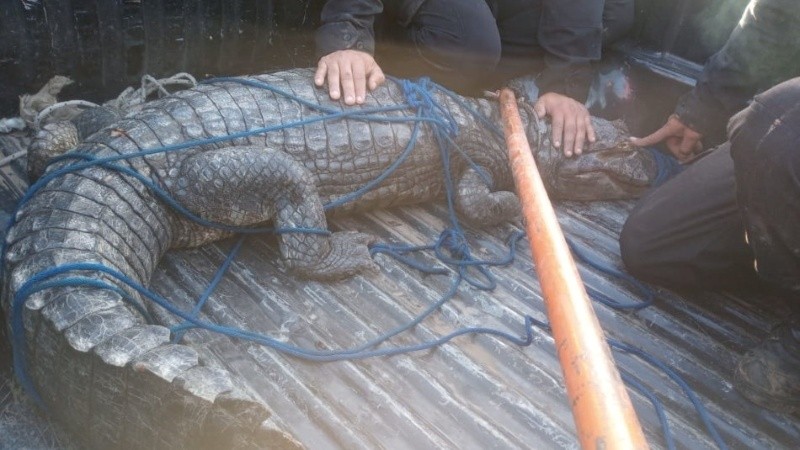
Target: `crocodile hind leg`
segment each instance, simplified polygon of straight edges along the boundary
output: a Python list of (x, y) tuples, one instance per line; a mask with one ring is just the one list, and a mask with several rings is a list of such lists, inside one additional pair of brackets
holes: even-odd
[(77, 146), (79, 142), (78, 131), (75, 125), (68, 121), (59, 121), (46, 124), (36, 133), (28, 149), (27, 168), (28, 176), (31, 183), (38, 179), (44, 172), (47, 165), (52, 158), (56, 157)]
[(43, 174), (50, 160), (74, 148), (84, 139), (119, 119), (120, 115), (115, 109), (101, 106), (88, 109), (69, 120), (58, 121), (44, 124), (37, 132), (28, 149), (27, 168), (29, 181), (33, 182)]
[(367, 247), (373, 240), (372, 236), (356, 232), (340, 232), (329, 235), (309, 231), (327, 230), (327, 223), (313, 176), (306, 168), (284, 152), (260, 147), (228, 147), (222, 149), (203, 152), (188, 158), (182, 163), (176, 180), (169, 180), (176, 199), (194, 213), (206, 219), (233, 226), (249, 226), (273, 220), (276, 228), (282, 230), (279, 242), (282, 258), (290, 269), (302, 277), (320, 280), (342, 279), (364, 271), (376, 269)]

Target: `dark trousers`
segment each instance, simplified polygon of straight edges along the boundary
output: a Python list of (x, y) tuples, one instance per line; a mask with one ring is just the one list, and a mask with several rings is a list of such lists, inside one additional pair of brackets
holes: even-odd
[(668, 287), (706, 289), (754, 284), (759, 278), (781, 289), (800, 293), (800, 77), (778, 85), (756, 97), (750, 105), (731, 119), (728, 127), (729, 141), (692, 164), (676, 177), (645, 195), (630, 214), (620, 236), (622, 258), (628, 271), (638, 278)]
[[(546, 53), (540, 44), (539, 26), (543, 13), (543, 0), (427, 0), (407, 26), (399, 26), (391, 2), (385, 2), (386, 13), (381, 18), (382, 39), (377, 39), (379, 62), (385, 71), (402, 77), (431, 76), (435, 81), (467, 94), (473, 94), (524, 73), (536, 73), (544, 67), (543, 57)], [(592, 5), (597, 11), (581, 11), (576, 13), (597, 16), (602, 32), (603, 41), (607, 43), (617, 39), (633, 26), (633, 0), (599, 0)], [(588, 40), (574, 39), (569, 30), (559, 29), (551, 33), (550, 40), (577, 41), (574, 52), (581, 55), (588, 51), (584, 48), (578, 48)]]

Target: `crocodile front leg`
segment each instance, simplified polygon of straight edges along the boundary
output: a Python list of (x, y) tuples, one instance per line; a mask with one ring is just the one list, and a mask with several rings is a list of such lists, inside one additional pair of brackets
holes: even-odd
[(520, 213), (520, 205), (517, 195), (509, 190), (513, 188), (506, 151), (495, 139), (477, 128), (462, 129), (456, 139), (456, 145), (466, 158), (454, 157), (453, 166), (456, 174), (455, 211), (467, 222), (478, 227), (492, 226), (517, 219)]
[[(455, 200), (456, 209), (460, 216), (471, 224), (482, 227), (491, 226), (511, 221), (520, 215), (520, 204), (516, 194), (509, 191), (492, 191), (484, 178), (474, 168), (467, 168), (458, 182)], [(486, 176), (490, 177), (487, 172)]]
[(282, 230), (279, 241), (280, 252), (289, 269), (303, 277), (320, 280), (342, 279), (368, 270), (377, 270), (366, 247), (374, 240), (370, 235), (354, 232), (342, 232), (326, 235), (305, 232), (301, 230), (327, 230), (327, 225), (323, 208), (313, 176), (306, 168), (284, 152), (261, 147), (229, 147), (217, 150), (203, 152), (188, 158), (181, 165), (177, 179), (170, 183), (176, 199), (191, 211), (208, 220), (235, 226), (247, 226), (273, 220), (276, 228)]

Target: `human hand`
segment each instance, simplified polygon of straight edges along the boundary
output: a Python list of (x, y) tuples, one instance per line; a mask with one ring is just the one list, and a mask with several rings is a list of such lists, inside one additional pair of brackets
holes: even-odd
[(630, 137), (631, 143), (639, 147), (644, 147), (653, 145), (663, 141), (668, 149), (679, 161), (684, 162), (688, 161), (694, 154), (702, 151), (702, 134), (692, 129), (683, 123), (674, 113), (661, 128), (648, 136), (642, 138)]
[(316, 86), (321, 87), (327, 82), (330, 98), (337, 101), (343, 96), (345, 104), (350, 105), (364, 103), (367, 87), (372, 91), (385, 81), (384, 73), (371, 54), (356, 50), (339, 50), (322, 57), (318, 63), (314, 79)]
[(552, 140), (555, 147), (560, 148), (563, 141), (563, 154), (568, 157), (581, 154), (586, 140), (592, 143), (596, 140), (595, 132), (591, 124), (589, 112), (584, 105), (569, 97), (554, 93), (548, 93), (539, 97), (534, 106), (534, 110), (539, 118), (550, 116), (551, 120)]

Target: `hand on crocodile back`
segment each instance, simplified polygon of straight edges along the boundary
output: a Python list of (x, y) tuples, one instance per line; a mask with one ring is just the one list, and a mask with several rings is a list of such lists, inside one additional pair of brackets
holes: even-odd
[[(420, 126), (413, 153), (389, 176), (358, 199), (326, 210), (322, 207), (374, 180), (399, 158), (414, 134), (414, 122), (365, 121), (355, 118), (339, 118), (329, 121), (313, 121), (324, 113), (297, 100), (326, 109), (345, 107), (315, 86), (311, 70), (299, 69), (241, 79), (266, 84), (279, 91), (233, 81), (204, 84), (148, 104), (119, 120), (95, 121), (89, 132), (83, 119), (75, 119), (83, 142), (76, 147), (78, 152), (104, 156), (204, 140), (271, 126), (305, 122), (299, 126), (213, 143), (199, 143), (179, 152), (159, 153), (132, 159), (128, 163), (166, 191), (191, 212), (204, 219), (231, 226), (256, 226), (268, 221), (284, 231), (279, 240), (282, 257), (288, 267), (301, 276), (318, 279), (337, 279), (375, 268), (366, 249), (370, 241), (361, 234), (336, 234), (327, 236), (303, 231), (327, 229), (326, 214), (341, 214), (403, 204), (419, 203), (441, 198), (445, 192), (444, 171), (437, 141), (429, 126)], [(455, 210), (467, 221), (484, 226), (515, 219), (519, 210), (503, 142), (470, 113), (468, 107), (500, 123), (496, 105), (488, 100), (455, 98), (434, 89), (432, 96), (451, 115), (459, 130), (454, 140), (468, 160), (454, 151), (449, 164), (455, 187)], [(586, 156), (594, 154), (632, 154), (623, 126), (594, 118), (588, 127), (598, 136), (581, 158), (565, 158), (564, 153), (550, 144), (549, 132), (534, 151), (546, 184), (557, 198), (570, 198), (576, 189), (585, 189), (579, 180), (564, 180), (564, 173), (579, 179), (608, 165), (605, 159)], [(174, 231), (171, 247), (196, 246), (224, 236), (228, 233), (202, 226), (175, 212), (168, 218)], [(406, 104), (402, 85), (391, 81), (366, 94), (363, 105), (348, 107), (354, 109)], [(46, 135), (31, 147), (50, 156), (56, 153)], [(638, 179), (624, 172), (610, 193), (620, 195), (618, 184), (626, 187)], [(414, 108), (385, 113), (394, 120), (413, 116)], [(531, 112), (524, 116), (531, 137), (538, 136)], [(588, 186), (587, 192), (598, 193), (597, 186)], [(52, 136), (65, 136), (60, 130)]]

